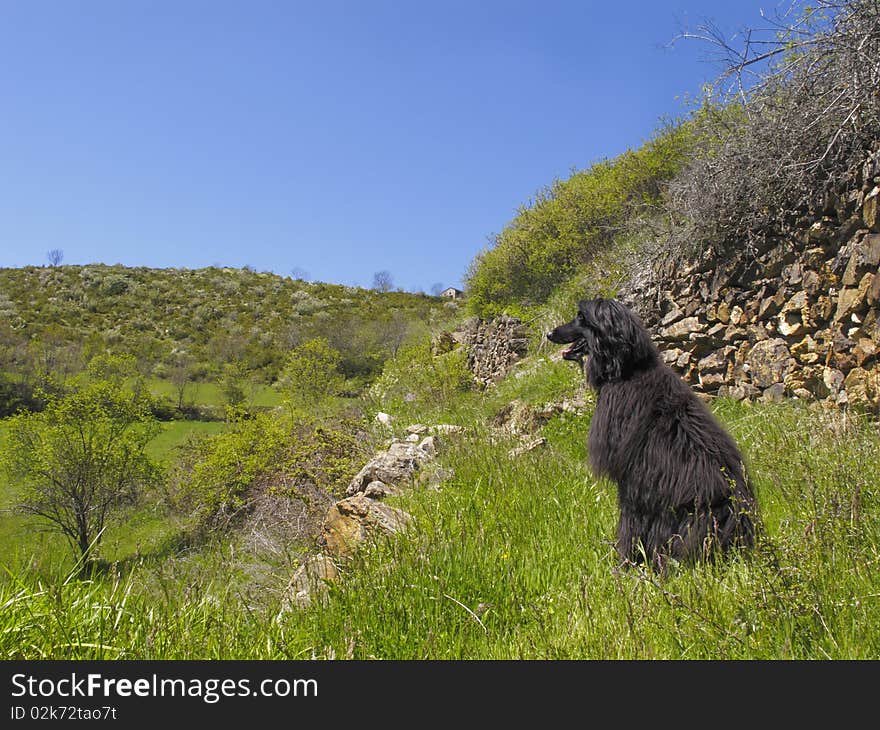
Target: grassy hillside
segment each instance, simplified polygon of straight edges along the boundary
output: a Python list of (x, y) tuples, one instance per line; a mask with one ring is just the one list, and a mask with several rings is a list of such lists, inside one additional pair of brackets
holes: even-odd
[(394, 501), (415, 515), (416, 527), (396, 539), (380, 541), (343, 566), (343, 580), (325, 604), (277, 617), (285, 575), (278, 565), (259, 571), (229, 538), (185, 556), (146, 558), (117, 575), (67, 583), (49, 592), (23, 573), (0, 585), (0, 601), (6, 605), (0, 633), (0, 655), (126, 658), (330, 658), (874, 658), (880, 650), (880, 493), (875, 476), (880, 466), (880, 436), (875, 425), (791, 404), (753, 405), (717, 400), (712, 407), (744, 448), (760, 502), (765, 533), (755, 554), (719, 564), (673, 571), (666, 579), (636, 570), (618, 571), (612, 542), (616, 517), (614, 486), (594, 478), (586, 465), (585, 437), (591, 415), (560, 414), (542, 428), (547, 446), (514, 459), (507, 452), (516, 442), (489, 429), (495, 412), (514, 399), (537, 406), (552, 398), (577, 392), (581, 381), (574, 366), (534, 359), (492, 393), (464, 392), (428, 409), (398, 410), (399, 423), (440, 420), (466, 425), (467, 435), (446, 439), (440, 462), (455, 473), (439, 490), (414, 491)]
[[(323, 283), (311, 283), (247, 269), (150, 269), (97, 265), (83, 266), (31, 267), (0, 270), (0, 414), (28, 404), (29, 387), (50, 375), (61, 384), (96, 355), (108, 352), (135, 355), (141, 376), (165, 382), (155, 388), (176, 403), (176, 383), (222, 383), (224, 379), (238, 378), (250, 388), (273, 383), (290, 349), (311, 338), (324, 337), (341, 354), (340, 369), (356, 390), (378, 373), (385, 359), (411, 337), (422, 335), (454, 313), (456, 306), (422, 294), (376, 291)], [(218, 400), (209, 385), (200, 389), (203, 402), (210, 404)]]

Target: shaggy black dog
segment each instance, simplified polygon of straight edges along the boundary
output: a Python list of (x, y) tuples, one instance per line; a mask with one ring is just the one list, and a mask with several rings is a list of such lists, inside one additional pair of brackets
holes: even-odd
[(617, 537), (617, 550), (624, 563), (647, 560), (662, 570), (669, 558), (687, 562), (710, 557), (735, 546), (753, 546), (756, 501), (745, 477), (741, 454), (733, 440), (688, 386), (662, 361), (643, 324), (627, 307), (615, 300), (599, 299), (581, 301), (576, 319), (549, 332), (546, 338), (555, 343), (573, 343), (562, 353), (565, 359), (586, 363), (588, 381), (598, 394), (589, 434), (589, 454), (594, 473), (607, 475), (617, 483), (620, 515)]

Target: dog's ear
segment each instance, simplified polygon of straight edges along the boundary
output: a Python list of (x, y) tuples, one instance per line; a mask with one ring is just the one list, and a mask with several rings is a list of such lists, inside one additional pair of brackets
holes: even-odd
[(584, 302), (583, 311), (596, 340), (588, 366), (591, 382), (597, 384), (619, 379), (638, 369), (645, 367), (657, 359), (658, 353), (647, 331), (635, 315), (624, 304), (612, 299), (596, 299)]
[(578, 302), (578, 313), (583, 316), (587, 323), (591, 323), (594, 318), (593, 311), (598, 300), (591, 300), (585, 299)]

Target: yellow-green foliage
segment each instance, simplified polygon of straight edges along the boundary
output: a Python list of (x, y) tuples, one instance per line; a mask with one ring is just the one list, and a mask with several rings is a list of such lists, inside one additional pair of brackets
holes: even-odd
[(157, 470), (145, 452), (145, 447), (158, 431), (158, 425), (150, 414), (147, 402), (124, 388), (121, 377), (116, 380), (95, 380), (76, 388), (62, 397), (47, 394), (45, 410), (35, 413), (21, 412), (7, 421), (7, 438), (0, 453), (0, 464), (20, 490), (19, 509), (35, 516), (51, 530), (62, 533), (84, 557), (100, 539), (108, 517), (121, 506), (136, 501), (142, 488), (156, 478)]
[(314, 409), (329, 398), (340, 393), (345, 380), (338, 369), (341, 359), (340, 353), (331, 347), (326, 339), (316, 338), (307, 341), (289, 353), (279, 379), (278, 387), (285, 402), (291, 410), (306, 409)]
[(195, 524), (222, 524), (232, 519), (246, 507), (251, 499), (264, 489), (296, 491), (298, 486), (308, 484), (330, 493), (341, 491), (357, 471), (364, 456), (357, 442), (357, 424), (341, 416), (333, 425), (294, 420), (284, 413), (276, 411), (234, 420), (227, 431), (192, 443), (172, 476), (169, 489), (172, 503), (178, 509), (191, 515)]
[(433, 355), (429, 341), (425, 340), (417, 344), (402, 348), (395, 357), (387, 362), (382, 374), (370, 389), (369, 394), (374, 403), (383, 408), (398, 408), (404, 403), (423, 405), (448, 400), (454, 393), (468, 391), (473, 386), (473, 378), (467, 366), (467, 355), (462, 347), (444, 354)]
[(659, 203), (663, 182), (671, 178), (687, 159), (691, 143), (690, 126), (683, 124), (665, 129), (638, 150), (626, 152), (613, 160), (600, 162), (540, 191), (532, 204), (521, 208), (514, 220), (497, 236), (493, 246), (479, 254), (471, 264), (467, 276), (468, 302), (473, 311), (480, 315), (490, 315), (544, 302), (555, 288), (572, 276), (596, 251), (608, 245), (627, 220), (639, 214), (641, 210)]

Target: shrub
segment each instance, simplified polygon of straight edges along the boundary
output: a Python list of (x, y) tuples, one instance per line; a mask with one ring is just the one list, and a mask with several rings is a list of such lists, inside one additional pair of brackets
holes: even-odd
[(687, 159), (692, 139), (689, 124), (667, 126), (653, 139), (636, 151), (628, 151), (615, 159), (601, 162), (539, 192), (531, 205), (522, 207), (512, 222), (496, 237), (492, 247), (478, 255), (471, 264), (466, 276), (469, 305), (474, 313), (484, 316), (513, 311), (515, 307), (543, 303), (556, 286), (573, 275), (577, 269), (623, 230), (628, 219), (636, 217), (660, 202), (663, 183), (674, 175)]
[(292, 496), (301, 487), (308, 485), (329, 493), (340, 493), (358, 470), (363, 454), (358, 445), (358, 424), (350, 419), (342, 419), (332, 425), (311, 421), (295, 421), (280, 413), (261, 413), (253, 418), (237, 418), (226, 432), (190, 443), (170, 482), (169, 495), (172, 505), (193, 517), (194, 524), (211, 527), (226, 526), (248, 511), (259, 494), (268, 490)]

